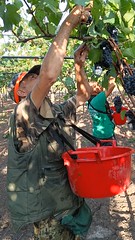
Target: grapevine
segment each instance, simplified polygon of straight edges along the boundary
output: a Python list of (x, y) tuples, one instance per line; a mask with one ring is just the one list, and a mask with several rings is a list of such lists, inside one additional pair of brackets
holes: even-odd
[[(109, 38), (109, 40), (108, 40), (113, 49), (114, 53), (115, 51), (116, 60), (117, 58), (117, 63), (113, 63), (114, 67), (115, 67), (116, 71), (118, 74), (123, 88), (129, 97), (129, 98), (135, 108), (135, 103), (133, 99), (132, 100), (132, 96), (135, 96), (135, 68), (130, 66), (125, 59), (122, 58), (122, 54), (121, 49), (120, 51), (118, 44), (117, 45), (113, 38)], [(129, 103), (128, 106), (130, 109)]]
[(118, 46), (118, 30), (112, 25), (108, 25), (107, 28), (108, 33), (109, 31), (110, 36)]
[[(94, 74), (95, 78), (100, 78), (100, 80), (103, 76), (105, 81), (112, 73), (115, 69), (115, 76), (117, 76), (123, 88), (123, 89), (128, 96), (134, 108), (135, 106), (135, 102), (133, 97), (135, 96), (135, 68), (134, 66), (130, 66), (127, 61), (123, 58), (123, 54), (119, 46), (118, 31), (118, 29), (113, 25), (109, 23), (108, 23), (101, 29), (106, 29), (107, 34), (107, 38), (103, 38), (100, 34), (98, 37), (96, 41), (97, 41), (97, 45), (93, 45), (89, 44), (94, 48), (98, 48), (99, 50), (97, 57), (99, 55), (96, 60), (98, 59), (98, 61), (92, 61), (94, 62), (94, 66), (92, 75), (93, 77)], [(94, 33), (94, 29), (97, 33), (101, 32), (100, 29), (100, 25), (94, 25), (94, 27), (89, 27), (87, 28), (87, 32), (85, 36), (88, 35), (89, 29), (91, 29), (91, 32)], [(118, 102), (118, 96), (116, 101), (116, 98), (115, 100), (116, 108), (119, 113), (122, 105), (121, 106), (120, 98)], [(91, 16), (89, 23), (91, 26), (94, 22), (94, 20)], [(128, 108), (132, 111), (128, 101), (124, 101), (127, 103)], [(92, 39), (88, 38), (84, 40), (87, 41), (92, 41), (90, 40)], [(124, 100), (124, 95), (122, 97)], [(91, 36), (89, 33), (89, 37)]]

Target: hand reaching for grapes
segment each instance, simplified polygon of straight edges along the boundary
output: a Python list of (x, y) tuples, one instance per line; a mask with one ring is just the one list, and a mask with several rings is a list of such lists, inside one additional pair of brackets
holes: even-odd
[(89, 48), (86, 44), (87, 43), (84, 43), (80, 45), (74, 53), (74, 57), (75, 63), (79, 65), (81, 67), (83, 67), (87, 56), (88, 56)]
[(79, 23), (85, 23), (87, 22), (90, 15), (90, 7), (85, 7), (78, 5), (76, 6), (75, 6), (69, 15), (66, 19), (66, 23), (67, 25), (73, 27), (71, 28), (75, 28)]

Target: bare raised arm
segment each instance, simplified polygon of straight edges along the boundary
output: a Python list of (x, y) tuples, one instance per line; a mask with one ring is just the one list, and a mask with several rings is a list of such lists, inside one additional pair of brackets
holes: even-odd
[(63, 63), (66, 52), (66, 49), (69, 37), (71, 32), (73, 28), (75, 28), (80, 21), (82, 21), (86, 22), (89, 16), (89, 9), (85, 9), (84, 7), (78, 5), (70, 13), (62, 24), (57, 35), (54, 40), (50, 47), (48, 52), (45, 57), (41, 66), (41, 68), (39, 78), (37, 83), (34, 87), (32, 91), (32, 99), (36, 107), (38, 108), (40, 107), (43, 100), (48, 94), (49, 91), (51, 87), (57, 79), (60, 73)]
[(109, 89), (105, 90), (106, 97), (107, 97), (111, 94), (115, 87), (116, 86), (115, 81), (116, 79), (114, 77), (110, 77), (109, 80), (108, 84), (108, 88)]
[(74, 55), (75, 67), (75, 73), (77, 84), (77, 92), (76, 97), (77, 103), (77, 107), (83, 104), (89, 99), (92, 92), (92, 88), (89, 84), (87, 78), (84, 67), (85, 61), (88, 54), (89, 50), (86, 44), (84, 43), (79, 46), (79, 48), (75, 51)]

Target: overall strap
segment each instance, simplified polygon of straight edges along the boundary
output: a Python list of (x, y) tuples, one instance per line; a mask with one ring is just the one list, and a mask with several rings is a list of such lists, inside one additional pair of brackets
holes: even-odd
[(60, 127), (59, 129), (57, 125), (57, 129), (54, 130), (51, 125), (47, 128), (49, 128), (49, 132), (52, 136), (58, 143), (62, 148), (64, 147), (64, 143), (66, 143), (74, 152), (75, 150), (75, 149), (72, 144), (68, 141), (62, 133), (60, 129)]
[[(54, 130), (51, 125), (49, 128), (50, 133), (52, 133), (52, 135), (57, 142), (63, 146), (63, 143), (65, 143), (73, 150), (75, 150), (71, 143), (70, 144), (69, 140), (66, 139), (63, 133), (63, 131), (57, 124), (57, 128)], [(100, 143), (100, 140), (94, 136), (88, 133), (75, 125), (76, 124), (70, 123), (69, 127), (70, 125), (71, 127), (82, 135), (91, 142), (95, 145), (98, 143)], [(58, 119), (59, 118), (65, 122), (65, 119), (62, 117), (58, 115)]]
[(81, 134), (87, 139), (95, 145), (98, 143), (100, 143), (100, 140), (94, 136), (90, 134), (82, 129), (78, 127), (72, 123), (71, 125), (75, 130)]

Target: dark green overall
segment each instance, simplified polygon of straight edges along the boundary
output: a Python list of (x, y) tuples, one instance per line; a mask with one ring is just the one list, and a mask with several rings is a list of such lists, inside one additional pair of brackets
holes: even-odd
[[(61, 155), (65, 150), (63, 144), (63, 149), (53, 138), (49, 133), (48, 127), (50, 124), (54, 125), (59, 124), (63, 129), (64, 125), (64, 122), (58, 119), (44, 119), (44, 130), (40, 136), (35, 146), (33, 146), (33, 149), (27, 152), (21, 153), (17, 152), (15, 148), (13, 139), (15, 135), (15, 130), (14, 123), (15, 115), (13, 115), (11, 119), (10, 128), (8, 155), (7, 192), (8, 190), (8, 205), (10, 213), (13, 226), (16, 231), (28, 223), (32, 223), (40, 221), (46, 219), (51, 216), (54, 216), (67, 210), (71, 210), (71, 214), (82, 205), (83, 199), (75, 196), (71, 190), (68, 180), (67, 173), (66, 169), (63, 164), (63, 160), (61, 159)], [(88, 229), (90, 225), (91, 221), (91, 215), (89, 212), (87, 217), (88, 220), (84, 230), (82, 230), (82, 233)], [(63, 224), (67, 225), (69, 220), (67, 217), (67, 221), (63, 221)], [(64, 134), (66, 138), (69, 138), (68, 134)], [(74, 232), (74, 227), (71, 226), (71, 228)], [(69, 130), (67, 128), (67, 133)]]

